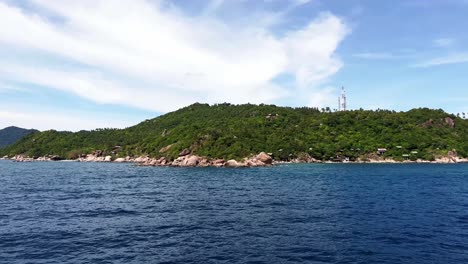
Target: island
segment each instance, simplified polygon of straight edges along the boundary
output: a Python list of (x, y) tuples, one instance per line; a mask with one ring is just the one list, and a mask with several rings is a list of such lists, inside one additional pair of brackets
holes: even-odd
[(274, 164), (289, 162), (438, 162), (447, 163), (468, 161), (468, 121), (439, 109), (418, 108), (403, 112), (388, 110), (362, 110), (335, 111), (328, 108), (294, 107), (284, 107), (262, 104), (258, 105), (248, 104), (237, 105), (226, 103), (213, 105), (196, 103), (191, 105), (123, 129), (104, 128), (87, 131), (70, 132), (52, 130), (28, 134), (19, 141), (0, 150), (0, 157), (19, 161), (72, 160), (80, 161), (131, 162), (152, 166), (196, 166), (237, 167), (268, 166)]

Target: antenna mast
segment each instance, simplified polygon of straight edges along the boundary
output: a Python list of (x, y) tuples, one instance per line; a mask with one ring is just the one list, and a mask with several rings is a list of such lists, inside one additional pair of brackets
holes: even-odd
[(342, 87), (341, 95), (342, 96), (338, 97), (338, 110), (341, 111), (346, 111), (347, 106), (346, 103), (346, 95), (344, 87)]

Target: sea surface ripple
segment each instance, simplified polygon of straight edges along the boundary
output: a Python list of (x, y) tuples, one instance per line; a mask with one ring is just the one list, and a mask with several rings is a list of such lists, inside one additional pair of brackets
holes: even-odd
[(238, 169), (216, 168), (152, 168), (123, 164), (60, 162), (40, 163), (16, 163), (0, 160), (0, 263), (393, 263), (468, 263), (468, 164), (325, 164), (291, 165), (263, 168)]

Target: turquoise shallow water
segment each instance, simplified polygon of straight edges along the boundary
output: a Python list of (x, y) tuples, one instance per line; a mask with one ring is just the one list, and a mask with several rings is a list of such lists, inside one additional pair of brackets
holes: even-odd
[(435, 165), (429, 164), (313, 164), (244, 169), (203, 168), (161, 168), (137, 167), (130, 164), (82, 163), (69, 162), (35, 163), (16, 163), (0, 160), (0, 263), (413, 263), (468, 263), (468, 164)]

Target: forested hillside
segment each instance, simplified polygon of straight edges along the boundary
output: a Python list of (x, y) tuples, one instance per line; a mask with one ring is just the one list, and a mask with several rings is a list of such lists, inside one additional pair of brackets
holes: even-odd
[(2, 129), (0, 129), (0, 148), (2, 148), (15, 143), (16, 142), (26, 135), (33, 133), (38, 132), (38, 130), (30, 129), (26, 129), (12, 126)]
[(351, 160), (371, 154), (375, 154), (378, 148), (388, 149), (383, 155), (398, 160), (405, 158), (412, 159), (420, 158), (430, 160), (439, 155), (446, 155), (448, 151), (456, 150), (459, 156), (464, 157), (468, 156), (468, 121), (442, 111), (424, 108), (411, 110), (407, 112), (358, 110), (339, 112), (321, 111), (315, 108), (301, 108), (279, 107), (272, 105), (242, 105), (220, 104), (211, 106), (197, 103), (173, 112), (143, 122), (135, 126), (124, 129), (99, 129), (91, 131), (69, 132), (48, 131), (28, 135), (17, 143), (0, 151), (0, 155), (24, 154), (28, 156), (58, 155), (64, 158), (76, 158), (83, 154), (99, 150), (106, 154), (116, 157), (146, 155), (174, 159), (183, 149), (189, 149), (191, 153), (210, 158), (240, 159), (263, 151), (270, 153), (276, 160), (289, 160), (307, 154), (317, 159), (324, 160), (350, 158)]

